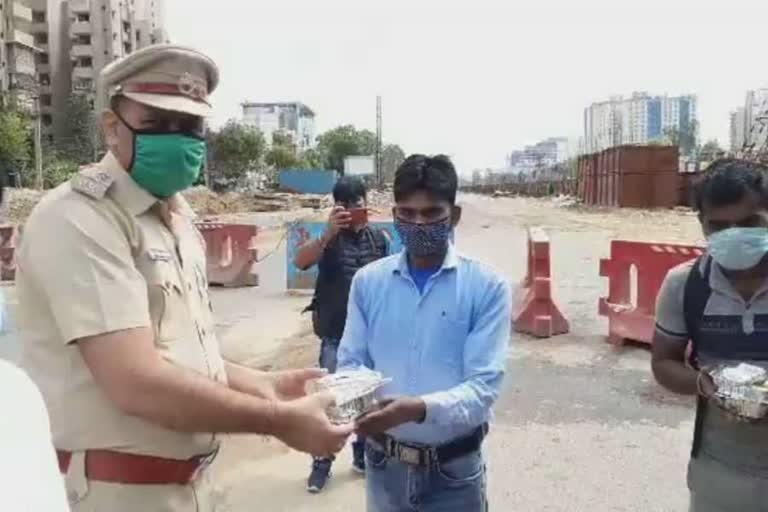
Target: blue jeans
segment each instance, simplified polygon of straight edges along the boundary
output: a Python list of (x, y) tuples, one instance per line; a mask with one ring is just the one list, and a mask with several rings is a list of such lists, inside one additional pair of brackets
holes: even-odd
[(486, 470), (484, 460), (480, 451), (455, 459), (444, 464), (436, 464), (431, 468), (415, 467), (387, 457), (376, 443), (370, 440), (366, 443), (366, 466), (367, 512), (486, 512), (488, 509), (486, 493)]
[[(319, 367), (328, 370), (329, 373), (335, 373), (337, 366), (337, 354), (340, 342), (338, 339), (324, 337), (326, 338), (321, 338), (321, 344), (319, 358)], [(358, 450), (362, 451), (365, 443), (365, 438), (362, 436), (357, 436), (356, 440), (353, 444), (353, 450), (358, 451)]]
[(325, 338), (321, 338), (321, 344), (319, 358), (319, 367), (326, 369), (330, 373), (335, 373), (337, 366), (337, 354), (340, 342), (338, 339), (323, 337)]

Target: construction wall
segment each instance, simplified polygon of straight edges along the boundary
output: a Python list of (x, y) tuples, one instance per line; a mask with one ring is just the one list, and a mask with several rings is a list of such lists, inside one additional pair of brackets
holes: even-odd
[(641, 208), (671, 208), (681, 204), (684, 193), (684, 181), (679, 171), (679, 148), (672, 146), (623, 146), (605, 150), (601, 152), (580, 157), (578, 169), (578, 196), (585, 204), (603, 206)]

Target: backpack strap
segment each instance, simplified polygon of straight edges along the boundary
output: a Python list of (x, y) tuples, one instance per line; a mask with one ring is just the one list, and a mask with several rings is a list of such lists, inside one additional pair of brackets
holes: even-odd
[(710, 257), (702, 256), (693, 265), (685, 283), (683, 302), (683, 311), (686, 331), (691, 341), (692, 349), (690, 363), (694, 368), (698, 368), (697, 341), (699, 337), (700, 327), (706, 306), (712, 293), (709, 283), (712, 266), (712, 261)]
[[(712, 292), (709, 282), (712, 265), (712, 259), (706, 256), (702, 256), (693, 265), (685, 284), (683, 302), (683, 310), (687, 332), (691, 342), (691, 354), (689, 362), (693, 368), (698, 369), (697, 341), (699, 337), (701, 320), (703, 319), (705, 309)], [(696, 458), (700, 450), (703, 424), (708, 400), (699, 395), (697, 401), (693, 440), (691, 452), (692, 458)]]

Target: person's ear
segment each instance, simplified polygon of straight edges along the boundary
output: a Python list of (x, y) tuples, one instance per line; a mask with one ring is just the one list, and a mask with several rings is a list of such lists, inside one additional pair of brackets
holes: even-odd
[(459, 206), (455, 205), (452, 207), (451, 216), (451, 223), (454, 227), (458, 225), (461, 219), (462, 215), (462, 208)]
[(118, 145), (119, 140), (118, 129), (120, 122), (116, 114), (110, 110), (105, 110), (101, 115), (101, 128), (107, 148), (114, 152)]

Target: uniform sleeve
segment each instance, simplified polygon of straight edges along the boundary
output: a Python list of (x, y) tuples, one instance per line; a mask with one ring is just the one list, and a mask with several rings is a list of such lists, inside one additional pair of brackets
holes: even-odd
[(690, 271), (697, 271), (689, 265), (673, 269), (666, 277), (657, 296), (656, 309), (656, 323), (655, 328), (657, 332), (665, 337), (677, 340), (686, 343), (689, 337), (687, 331), (683, 306), (685, 286)]
[[(27, 225), (22, 237), (19, 264), (21, 270), (47, 305), (64, 343), (69, 343), (79, 339), (127, 329), (151, 326), (146, 282), (135, 266), (129, 241), (117, 220), (86, 201), (64, 201), (50, 206)], [(29, 305), (35, 309), (42, 306)]]

